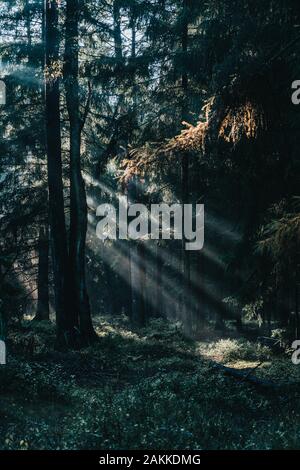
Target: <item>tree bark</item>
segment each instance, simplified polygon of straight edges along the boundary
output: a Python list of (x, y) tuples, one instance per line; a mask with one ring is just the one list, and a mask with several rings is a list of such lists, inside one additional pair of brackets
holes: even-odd
[(155, 258), (156, 256), (156, 275), (154, 279), (155, 279), (156, 286), (155, 284), (156, 291), (155, 308), (155, 314), (158, 318), (164, 315), (163, 306), (163, 260), (161, 254), (161, 252), (162, 248), (158, 245), (160, 244), (156, 243)]
[[(137, 326), (143, 326), (145, 319), (144, 290), (145, 286), (144, 263), (144, 251), (143, 242), (133, 240), (129, 240), (130, 248), (130, 278), (131, 300), (131, 306), (130, 317), (133, 324)], [(129, 204), (136, 203), (138, 198), (137, 177), (133, 177), (128, 183), (127, 187), (127, 191)]]
[[(190, 256), (189, 252), (185, 250), (185, 241), (183, 235), (182, 240), (182, 264), (183, 286), (182, 314), (187, 323), (191, 322), (190, 313), (189, 297), (190, 283)], [(189, 156), (187, 153), (183, 153), (182, 157), (181, 174), (181, 192), (182, 204), (189, 204)], [(187, 0), (183, 0), (183, 21), (181, 41), (182, 52), (186, 57), (188, 50), (188, 29), (187, 8), (188, 10)], [(182, 121), (187, 121), (188, 117), (188, 76), (186, 72), (182, 74), (182, 91), (183, 95), (182, 100)]]
[(45, 80), (45, 103), (46, 125), (47, 164), (48, 172), (49, 204), (49, 220), (51, 231), (51, 239), (53, 263), (55, 301), (57, 332), (57, 345), (60, 347), (69, 346), (75, 319), (74, 314), (74, 310), (71, 303), (70, 284), (68, 273), (68, 257), (67, 238), (64, 209), (63, 183), (61, 149), (60, 108), (60, 99), (59, 76), (49, 78), (49, 72), (59, 60), (58, 8), (56, 0), (45, 0), (45, 69), (46, 73)]
[(64, 79), (66, 94), (66, 100), (70, 126), (70, 226), (69, 251), (70, 267), (73, 291), (73, 295), (77, 305), (79, 320), (79, 330), (83, 341), (88, 344), (95, 340), (97, 336), (93, 328), (91, 317), (90, 306), (86, 283), (85, 264), (85, 248), (87, 228), (87, 209), (85, 185), (81, 171), (81, 135), (83, 123), (80, 117), (79, 104), (79, 57), (78, 28), (80, 12), (78, 0), (67, 0), (66, 5), (66, 35), (65, 50)]
[(45, 223), (40, 226), (39, 232), (38, 255), (38, 279), (37, 283), (38, 293), (38, 299), (37, 310), (35, 320), (41, 321), (45, 320), (45, 321), (49, 320), (49, 275), (48, 277), (49, 269), (49, 228), (47, 220)]

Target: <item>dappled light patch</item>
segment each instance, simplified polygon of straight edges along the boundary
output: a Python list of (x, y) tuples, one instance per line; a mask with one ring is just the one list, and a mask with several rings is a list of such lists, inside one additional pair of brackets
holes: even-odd
[(209, 357), (219, 357), (221, 361), (226, 363), (232, 361), (236, 360), (259, 361), (266, 361), (270, 359), (272, 352), (268, 347), (263, 346), (258, 343), (247, 341), (243, 339), (221, 339), (204, 345), (200, 343), (199, 350), (205, 354)]

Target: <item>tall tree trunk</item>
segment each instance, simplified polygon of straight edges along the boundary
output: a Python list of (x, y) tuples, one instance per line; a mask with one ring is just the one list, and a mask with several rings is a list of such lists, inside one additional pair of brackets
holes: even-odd
[[(47, 213), (48, 211), (48, 190), (43, 191), (42, 199), (45, 204), (45, 212), (47, 215), (45, 221), (41, 221), (41, 225), (39, 231), (38, 254), (38, 272), (37, 287), (38, 299), (36, 315), (34, 319), (39, 321), (44, 320), (49, 320), (49, 218)], [(42, 10), (42, 35), (41, 33), (42, 44), (45, 44), (46, 40), (45, 31), (45, 7)], [(30, 19), (27, 28), (27, 32), (30, 28)], [(44, 89), (42, 92), (42, 100), (44, 97)], [(39, 177), (42, 177), (41, 173)], [(28, 6), (28, 0), (27, 3), (27, 8)]]
[(38, 293), (38, 299), (37, 310), (36, 314), (35, 319), (40, 321), (45, 320), (49, 320), (49, 275), (48, 277), (49, 269), (49, 230), (48, 221), (46, 221), (40, 226), (39, 233), (38, 256), (38, 279), (37, 283)]
[[(141, 242), (130, 240), (130, 270), (131, 274), (130, 278), (131, 284), (131, 320), (135, 325), (142, 326), (145, 321), (145, 265), (145, 256), (143, 242)], [(142, 196), (137, 177), (133, 177), (128, 186), (128, 195), (129, 203), (134, 203), (140, 201)], [(137, 126), (136, 119), (137, 108), (136, 81), (135, 72), (133, 72), (132, 79), (133, 107), (132, 105), (132, 126), (130, 139), (132, 144), (134, 137), (133, 132)], [(132, 34), (131, 39), (131, 58), (134, 62), (136, 58), (136, 20), (134, 14), (134, 10), (131, 13), (131, 30)]]
[(133, 62), (133, 73), (132, 82), (133, 86), (132, 90), (133, 96), (133, 117), (134, 119), (133, 124), (136, 128), (137, 126), (137, 94), (136, 77), (135, 68), (136, 66), (134, 62), (136, 59), (136, 20), (135, 16), (134, 11), (132, 11), (131, 26), (132, 33), (131, 40), (131, 58)]
[(73, 293), (78, 311), (79, 315), (79, 328), (83, 341), (88, 344), (96, 339), (97, 337), (92, 324), (89, 300), (86, 283), (85, 264), (85, 249), (87, 226), (87, 207), (85, 186), (81, 171), (81, 142), (82, 122), (80, 117), (79, 102), (79, 82), (78, 78), (79, 70), (79, 54), (78, 31), (79, 17), (80, 13), (78, 0), (67, 0), (66, 5), (66, 34), (65, 51), (64, 80), (66, 92), (66, 100), (70, 126), (70, 225), (69, 254)]
[(296, 259), (296, 266), (295, 287), (295, 321), (296, 325), (295, 330), (295, 338), (298, 339), (300, 338), (300, 321), (299, 314), (300, 294), (300, 249), (297, 242)]
[(24, 6), (25, 14), (26, 30), (27, 42), (27, 46), (28, 50), (27, 51), (28, 61), (30, 64), (32, 57), (32, 43), (31, 24), (31, 11), (30, 7), (29, 0), (26, 0)]
[(57, 0), (45, 0), (45, 72), (45, 96), (46, 130), (47, 159), (48, 173), (49, 203), (49, 220), (51, 231), (51, 237), (53, 264), (55, 301), (57, 332), (57, 342), (58, 346), (68, 346), (71, 333), (74, 327), (74, 309), (72, 308), (68, 272), (68, 258), (67, 239), (64, 209), (63, 184), (61, 152), (60, 109), (60, 99), (59, 76), (49, 78), (54, 65), (57, 65), (59, 58), (58, 10)]
[[(189, 253), (185, 248), (185, 241), (183, 236), (182, 239), (182, 264), (183, 286), (182, 313), (188, 325), (187, 317), (189, 313), (190, 306), (188, 306), (190, 282), (190, 258)], [(181, 174), (181, 192), (182, 204), (189, 204), (189, 156), (187, 153), (183, 153), (182, 157)], [(187, 0), (183, 0), (183, 21), (181, 41), (182, 52), (186, 58), (188, 50), (188, 37)], [(186, 121), (188, 118), (188, 76), (185, 71), (182, 75), (182, 91), (183, 95), (182, 100), (182, 121)]]

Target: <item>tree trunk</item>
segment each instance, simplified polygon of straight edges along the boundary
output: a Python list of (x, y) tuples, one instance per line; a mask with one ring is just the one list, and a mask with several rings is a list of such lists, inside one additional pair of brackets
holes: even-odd
[(156, 317), (160, 317), (164, 315), (163, 306), (163, 260), (161, 254), (161, 253), (162, 248), (158, 245), (160, 244), (156, 243), (156, 248), (155, 252), (156, 260), (156, 264), (155, 268), (156, 268), (155, 285), (156, 290), (155, 297), (155, 313)]
[[(144, 289), (145, 285), (144, 266), (144, 251), (143, 242), (132, 240), (129, 241), (130, 251), (130, 278), (131, 300), (131, 309), (130, 316), (132, 323), (138, 326), (142, 326), (145, 320), (144, 303)], [(128, 200), (130, 205), (136, 202), (138, 197), (137, 178), (133, 177), (129, 182), (127, 186)]]
[(38, 293), (38, 297), (37, 312), (34, 320), (42, 321), (43, 320), (49, 320), (49, 275), (48, 277), (49, 269), (49, 231), (48, 222), (46, 222), (40, 226), (39, 234), (38, 257), (39, 255), (38, 266), (38, 279), (37, 283)]
[[(132, 323), (138, 326), (143, 326), (145, 322), (145, 255), (143, 242), (130, 240), (130, 271), (131, 293), (131, 317)], [(141, 202), (142, 194), (137, 177), (133, 177), (128, 184), (128, 195), (129, 203)], [(131, 144), (134, 138), (134, 131), (137, 127), (136, 117), (137, 109), (137, 92), (135, 71), (132, 72), (132, 91), (133, 95), (132, 118), (132, 126), (130, 138)], [(131, 58), (134, 62), (136, 58), (136, 21), (133, 10), (131, 13)]]
[[(5, 340), (6, 334), (6, 323), (3, 310), (3, 302), (1, 298), (0, 299), (0, 340)], [(1, 290), (3, 289), (4, 281), (2, 270), (1, 257), (0, 259), (0, 285), (2, 289)]]
[(89, 300), (86, 283), (85, 264), (85, 249), (87, 226), (87, 207), (85, 186), (81, 171), (81, 140), (82, 122), (80, 117), (79, 104), (79, 83), (78, 79), (79, 69), (79, 51), (78, 36), (79, 10), (79, 0), (67, 0), (66, 5), (66, 36), (65, 51), (64, 80), (66, 92), (66, 100), (70, 126), (70, 223), (69, 256), (73, 293), (79, 315), (79, 328), (83, 341), (88, 344), (95, 340), (97, 337), (92, 324)]
[(29, 0), (26, 0), (24, 7), (25, 8), (25, 12), (26, 31), (27, 41), (27, 45), (28, 51), (27, 49), (28, 62), (31, 63), (32, 57), (32, 41), (31, 22), (31, 11), (30, 7)]
[(142, 243), (134, 241), (131, 241), (130, 257), (131, 275), (131, 290), (132, 294), (131, 315), (131, 319), (133, 324), (137, 326), (143, 326), (145, 322), (144, 307), (144, 284), (145, 280), (144, 277), (143, 254), (144, 256)]
[(121, 22), (119, 0), (114, 0), (113, 7), (113, 12), (114, 32), (113, 30), (114, 39), (115, 55), (117, 60), (122, 61), (123, 58), (122, 47)]
[(49, 220), (51, 231), (51, 237), (53, 264), (55, 301), (57, 332), (57, 344), (59, 347), (68, 346), (71, 333), (74, 327), (74, 309), (72, 308), (68, 272), (68, 260), (67, 239), (64, 209), (63, 184), (61, 152), (60, 115), (60, 99), (59, 76), (49, 78), (54, 65), (58, 63), (59, 55), (58, 14), (58, 9), (56, 0), (45, 0), (45, 45), (45, 99), (47, 162), (48, 172), (49, 204)]
[(296, 259), (296, 263), (295, 284), (295, 338), (299, 340), (300, 334), (300, 324), (299, 311), (300, 291), (300, 253), (298, 244), (297, 242)]
[[(182, 314), (188, 325), (189, 322), (187, 317), (189, 316), (189, 320), (191, 321), (190, 314), (189, 296), (190, 282), (190, 254), (185, 248), (185, 241), (183, 235), (182, 240), (182, 265), (183, 285)], [(185, 153), (182, 155), (181, 178), (182, 204), (189, 204), (189, 155)], [(183, 0), (183, 24), (181, 41), (182, 52), (186, 57), (188, 50), (188, 31), (187, 8), (187, 1)], [(182, 90), (183, 94), (182, 103), (182, 121), (188, 121), (188, 78), (187, 73), (183, 73), (182, 78)]]

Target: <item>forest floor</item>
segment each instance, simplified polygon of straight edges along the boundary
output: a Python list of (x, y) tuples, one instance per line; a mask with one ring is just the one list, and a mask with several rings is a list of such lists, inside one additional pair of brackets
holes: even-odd
[(263, 449), (300, 448), (300, 387), (265, 388), (226, 374), (215, 364), (220, 363), (271, 381), (278, 385), (288, 382), (300, 382), (300, 367), (292, 364), (290, 356), (273, 354), (269, 349), (242, 338), (221, 338), (213, 332), (208, 340), (193, 341), (185, 338), (179, 325), (173, 325), (157, 320), (138, 332), (131, 331), (125, 317), (101, 317), (95, 322), (100, 341), (95, 347), (76, 352), (60, 353), (52, 349), (55, 334), (53, 325), (28, 322), (10, 334), (8, 364), (0, 367), (0, 449), (231, 449)]

